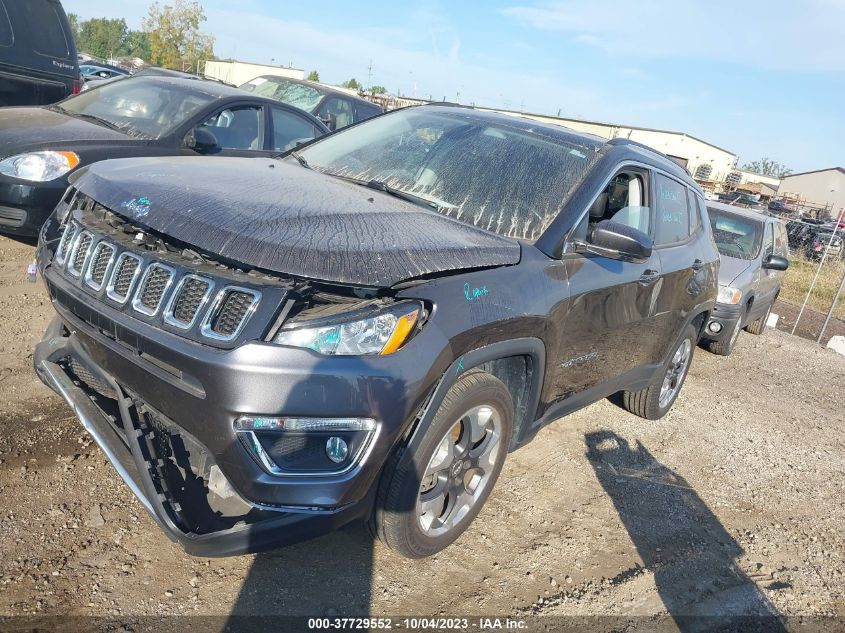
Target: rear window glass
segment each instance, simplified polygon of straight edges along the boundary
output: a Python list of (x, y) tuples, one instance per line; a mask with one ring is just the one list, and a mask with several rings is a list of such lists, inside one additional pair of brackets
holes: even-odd
[(27, 0), (25, 9), (20, 12), (20, 18), (26, 22), (26, 27), (32, 38), (32, 47), (35, 52), (50, 57), (65, 59), (69, 58), (69, 48), (65, 32), (64, 17), (60, 12), (60, 7), (58, 3), (47, 0)]
[(686, 187), (678, 182), (657, 173), (656, 178), (657, 187), (656, 194), (655, 243), (659, 245), (668, 244), (685, 240), (690, 236), (690, 220)]
[(7, 47), (13, 45), (13, 34), (9, 17), (2, 0), (0, 0), (0, 46)]

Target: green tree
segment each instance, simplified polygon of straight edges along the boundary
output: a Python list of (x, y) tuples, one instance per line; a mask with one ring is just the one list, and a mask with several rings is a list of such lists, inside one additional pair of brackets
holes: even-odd
[(151, 51), (150, 42), (148, 34), (142, 31), (129, 31), (125, 41), (124, 49), (125, 55), (132, 57), (137, 57), (148, 61), (151, 57)]
[(124, 52), (124, 46), (128, 33), (128, 29), (124, 19), (94, 18), (77, 24), (77, 46), (80, 51), (102, 58), (120, 55)]
[(318, 82), (320, 81), (319, 74), (317, 70), (312, 70), (307, 77), (307, 80), (310, 81)]
[(384, 94), (387, 92), (386, 88), (382, 86), (377, 85), (372, 87), (370, 90), (371, 94), (375, 95)]
[(742, 166), (742, 169), (766, 176), (782, 178), (793, 172), (793, 170), (778, 162), (770, 159), (767, 157), (747, 163)]
[(353, 78), (341, 84), (342, 87), (357, 90), (361, 88), (360, 84), (358, 83), (356, 79)]
[(152, 4), (146, 17), (143, 22), (143, 27), (149, 38), (151, 63), (159, 66), (180, 69), (187, 67), (195, 69), (198, 61), (213, 58), (214, 37), (200, 31), (200, 25), (206, 21), (204, 10), (197, 1), (175, 0), (172, 5), (160, 5), (157, 1)]

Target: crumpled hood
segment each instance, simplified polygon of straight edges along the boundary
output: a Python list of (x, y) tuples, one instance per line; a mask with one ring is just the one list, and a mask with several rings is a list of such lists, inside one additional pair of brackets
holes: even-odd
[(329, 282), (368, 286), (390, 286), (402, 281), (432, 273), (513, 264), (520, 260), (520, 245), (515, 241), (503, 238), (377, 191), (309, 170), (292, 161), (212, 157), (118, 159), (97, 163), (70, 179), (75, 186), (101, 204), (136, 223), (206, 251), (250, 267)]
[(722, 255), (720, 257), (719, 280), (719, 285), (729, 286), (744, 272), (754, 263), (752, 261)]
[(0, 158), (26, 151), (45, 149), (53, 149), (57, 150), (70, 149), (89, 143), (115, 142), (134, 143), (138, 141), (121, 132), (81, 119), (73, 117), (41, 107), (14, 107), (0, 109)]

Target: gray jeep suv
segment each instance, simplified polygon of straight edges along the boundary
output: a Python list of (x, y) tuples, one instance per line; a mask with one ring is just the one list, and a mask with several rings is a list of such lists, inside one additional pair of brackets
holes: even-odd
[(701, 191), (687, 173), (662, 154), (627, 140), (606, 140), (525, 119), (457, 107), (427, 106), (395, 111), (337, 132), (280, 159), (159, 158), (104, 161), (79, 173), (42, 235), (37, 257), (58, 316), (33, 356), (40, 377), (67, 400), (128, 484), (168, 534), (197, 555), (222, 555), (256, 550), (319, 534), (354, 519), (368, 518), (381, 540), (409, 557), (423, 557), (444, 548), (467, 528), (490, 493), (508, 452), (527, 443), (545, 424), (616, 392), (627, 409), (650, 420), (666, 415), (681, 391), (697, 343), (716, 300), (718, 260)]

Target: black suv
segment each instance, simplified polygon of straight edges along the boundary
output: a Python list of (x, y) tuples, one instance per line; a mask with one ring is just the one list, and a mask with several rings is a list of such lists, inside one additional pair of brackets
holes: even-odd
[(40, 378), (65, 398), (127, 483), (166, 532), (194, 555), (223, 555), (253, 551), (325, 532), (353, 519), (366, 518), (388, 545), (410, 557), (430, 556), (465, 531), (490, 493), (508, 452), (527, 443), (544, 425), (613, 393), (635, 414), (654, 420), (668, 412), (683, 385), (696, 344), (716, 300), (718, 260), (701, 191), (686, 172), (656, 151), (626, 140), (605, 140), (534, 121), (458, 107), (426, 106), (395, 111), (327, 137), (280, 159), (202, 158), (121, 159), (94, 164), (73, 177), (72, 186), (42, 231), (37, 260), (58, 314), (33, 357)]
[(42, 105), (56, 102), (80, 91), (80, 78), (76, 51), (71, 27), (59, 0), (0, 0), (0, 106)]

